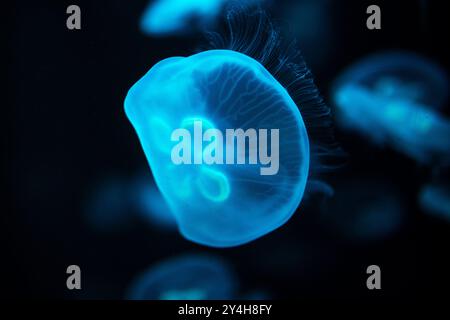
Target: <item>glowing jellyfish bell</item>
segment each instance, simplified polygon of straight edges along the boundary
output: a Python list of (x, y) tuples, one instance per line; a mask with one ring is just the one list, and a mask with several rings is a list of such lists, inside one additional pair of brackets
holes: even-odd
[[(305, 188), (309, 165), (309, 143), (304, 123), (297, 107), (287, 92), (261, 64), (246, 55), (230, 50), (211, 50), (185, 58), (169, 58), (157, 64), (129, 90), (125, 103), (126, 113), (137, 132), (159, 188), (173, 211), (183, 235), (196, 242), (213, 246), (232, 246), (250, 241), (275, 229), (287, 221), (300, 203)], [(191, 133), (193, 152), (188, 158), (192, 164), (175, 164), (172, 158), (178, 139), (173, 139), (177, 129), (183, 129)], [(243, 163), (238, 164), (238, 147), (231, 149), (222, 146), (238, 142), (239, 129), (251, 136), (245, 146), (247, 150)], [(204, 164), (204, 154), (209, 152), (216, 156), (213, 164)], [(261, 141), (265, 141), (269, 150), (262, 150)], [(251, 159), (258, 152), (259, 164)], [(272, 156), (271, 163), (260, 164)], [(230, 139), (229, 130), (235, 131)], [(203, 146), (195, 147), (200, 142)]]
[(135, 279), (127, 291), (126, 297), (131, 300), (224, 300), (234, 298), (237, 285), (235, 275), (226, 263), (222, 260), (213, 256), (201, 255), (183, 255), (159, 263), (153, 266), (144, 272)]
[(447, 98), (448, 89), (448, 83), (444, 73), (436, 66), (425, 59), (413, 54), (396, 52), (376, 55), (365, 59), (354, 64), (337, 79), (334, 88), (333, 97), (336, 107), (337, 122), (342, 128), (358, 132), (380, 145), (389, 145), (406, 154), (421, 163), (439, 162), (446, 163), (450, 160), (450, 144), (447, 138), (450, 133), (450, 122), (434, 110), (444, 104)]
[[(184, 237), (197, 243), (217, 247), (229, 247), (243, 244), (265, 235), (284, 224), (295, 212), (303, 197), (308, 176), (321, 164), (313, 153), (316, 145), (315, 135), (326, 136), (328, 131), (329, 110), (324, 104), (313, 82), (312, 76), (296, 49), (283, 47), (267, 16), (260, 12), (235, 19), (235, 14), (228, 15), (231, 36), (227, 41), (216, 35), (210, 45), (212, 49), (187, 57), (172, 57), (157, 63), (130, 89), (125, 100), (125, 111), (136, 131), (154, 176), (157, 185), (168, 204)], [(249, 29), (232, 27), (235, 20), (244, 21)], [(284, 79), (285, 87), (273, 76)], [(311, 125), (307, 133), (304, 120)], [(314, 162), (310, 167), (310, 155)]]

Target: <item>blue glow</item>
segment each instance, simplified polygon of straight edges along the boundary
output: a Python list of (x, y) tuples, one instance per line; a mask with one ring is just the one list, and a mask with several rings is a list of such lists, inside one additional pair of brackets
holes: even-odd
[(419, 197), (419, 202), (422, 208), (429, 213), (447, 220), (450, 221), (450, 189), (448, 186), (436, 184), (429, 184), (424, 187), (421, 191)]
[[(282, 225), (292, 216), (302, 199), (309, 171), (309, 140), (304, 123), (297, 106), (283, 87), (260, 63), (246, 55), (230, 50), (210, 50), (186, 58), (174, 57), (159, 62), (131, 88), (125, 100), (125, 110), (138, 135), (158, 187), (175, 216), (181, 233), (188, 239), (201, 244), (218, 247), (228, 247), (246, 243), (270, 232)], [(174, 165), (171, 159), (171, 150), (174, 144), (171, 140), (171, 132), (178, 128), (191, 126), (193, 119), (200, 119), (223, 132), (230, 128), (279, 129), (280, 140), (279, 149), (279, 172), (274, 175), (260, 175), (260, 167), (252, 165)]]
[(406, 154), (419, 162), (427, 163), (437, 159), (442, 162), (450, 161), (450, 143), (448, 139), (450, 132), (450, 122), (432, 109), (438, 107), (447, 97), (447, 83), (438, 69), (425, 60), (421, 60), (414, 55), (393, 53), (366, 59), (352, 67), (338, 80), (333, 97), (337, 110), (337, 119), (340, 126), (346, 129), (357, 131), (366, 136), (379, 145), (389, 145)]
[(236, 280), (234, 275), (226, 263), (215, 257), (204, 255), (185, 255), (160, 262), (141, 274), (134, 280), (127, 293), (127, 299), (133, 300), (225, 300), (234, 298), (236, 289)]
[[(141, 19), (141, 28), (144, 33), (151, 35), (171, 35), (189, 32), (194, 26), (201, 27), (208, 27), (212, 25), (227, 2), (232, 2), (237, 0), (157, 0), (150, 3), (143, 15)], [(244, 3), (251, 4), (261, 0), (240, 0), (239, 3)]]

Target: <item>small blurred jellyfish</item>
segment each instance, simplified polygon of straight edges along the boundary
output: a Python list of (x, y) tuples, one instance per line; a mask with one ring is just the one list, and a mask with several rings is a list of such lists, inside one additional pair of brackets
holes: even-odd
[(233, 299), (236, 293), (237, 287), (235, 275), (228, 265), (221, 259), (213, 256), (205, 255), (194, 255), (185, 255), (169, 259), (154, 265), (134, 279), (126, 294), (126, 298), (130, 300), (224, 300)]
[(213, 25), (226, 3), (240, 2), (250, 5), (263, 0), (172, 0), (156, 0), (151, 2), (146, 9), (141, 19), (141, 30), (148, 35), (159, 36), (163, 36), (190, 33), (195, 28), (204, 28)]
[[(293, 214), (302, 200), (308, 177), (321, 169), (323, 156), (334, 153), (330, 148), (331, 122), (329, 109), (323, 102), (307, 68), (294, 44), (284, 48), (277, 32), (266, 15), (260, 10), (253, 14), (237, 10), (229, 12), (227, 19), (230, 36), (209, 33), (210, 49), (188, 57), (172, 57), (158, 63), (130, 89), (125, 100), (125, 112), (137, 133), (158, 187), (168, 204), (184, 237), (200, 244), (216, 247), (229, 247), (243, 244), (263, 236), (284, 224)], [(235, 144), (239, 139), (243, 142), (244, 150)]]
[(175, 220), (168, 206), (148, 172), (143, 172), (132, 179), (118, 178), (110, 178), (96, 185), (90, 192), (87, 198), (85, 209), (85, 218), (88, 224), (95, 230), (110, 232), (119, 231), (131, 225), (141, 219), (156, 227), (168, 230), (176, 228)]
[(128, 196), (128, 190), (126, 180), (122, 178), (109, 178), (95, 185), (89, 193), (85, 204), (84, 217), (88, 225), (92, 228), (99, 231), (104, 232), (119, 231), (130, 225), (132, 213), (130, 209), (132, 205)]
[(346, 238), (353, 240), (363, 240), (368, 241), (375, 240), (379, 240), (390, 236), (400, 229), (405, 217), (405, 210), (400, 193), (388, 182), (368, 180), (351, 180), (339, 184), (336, 188), (336, 194), (327, 204), (323, 223), (336, 232)]
[(171, 211), (162, 195), (158, 189), (154, 181), (150, 178), (148, 172), (140, 174), (130, 184), (130, 196), (134, 207), (138, 215), (153, 226), (164, 229), (176, 229), (176, 221)]
[(432, 61), (415, 53), (403, 51), (389, 51), (371, 55), (353, 64), (342, 73), (339, 77), (336, 84), (337, 89), (342, 86), (350, 84), (363, 86), (381, 98), (391, 98), (397, 100), (404, 100), (434, 109), (440, 109), (446, 106), (448, 98), (448, 78), (443, 68)]
[(427, 212), (435, 216), (445, 219), (450, 222), (450, 188), (448, 185), (440, 184), (428, 184), (422, 188), (419, 197), (419, 202), (422, 208)]
[(421, 163), (440, 162), (444, 164), (450, 160), (450, 143), (448, 139), (450, 132), (450, 122), (434, 110), (440, 108), (446, 103), (448, 92), (448, 82), (444, 73), (435, 65), (426, 59), (411, 53), (397, 52), (389, 52), (372, 56), (354, 64), (338, 78), (334, 87), (333, 98), (337, 110), (336, 115), (339, 125), (345, 129), (358, 131), (380, 145), (388, 144), (411, 157)]

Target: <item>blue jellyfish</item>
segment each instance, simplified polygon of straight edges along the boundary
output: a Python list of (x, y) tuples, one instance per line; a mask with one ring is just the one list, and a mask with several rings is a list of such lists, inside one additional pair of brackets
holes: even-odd
[[(217, 17), (220, 13), (226, 3), (238, 1), (236, 0), (157, 0), (150, 3), (143, 15), (141, 19), (141, 28), (144, 33), (155, 36), (162, 36), (187, 33), (196, 25), (199, 27), (207, 27), (213, 24)], [(241, 0), (242, 3), (246, 3), (250, 5), (261, 0)]]
[(349, 180), (344, 183), (340, 183), (336, 188), (336, 195), (327, 203), (324, 222), (328, 227), (344, 237), (352, 240), (355, 239), (367, 241), (383, 239), (390, 236), (400, 229), (405, 217), (405, 209), (401, 195), (397, 189), (390, 183), (386, 181), (368, 179), (362, 180)]
[(362, 86), (381, 98), (407, 101), (411, 103), (428, 106), (428, 108), (439, 109), (445, 107), (448, 99), (448, 88), (449, 84), (447, 75), (443, 68), (426, 58), (412, 52), (396, 51), (389, 51), (371, 55), (353, 64), (339, 76), (336, 85), (337, 90), (342, 86), (350, 84)]
[[(299, 62), (292, 62), (287, 50), (281, 48), (277, 33), (259, 11), (254, 17), (259, 20), (253, 33), (242, 31), (245, 35), (251, 34), (250, 45), (246, 46), (239, 34), (233, 32), (228, 41), (213, 35), (210, 44), (213, 48), (188, 57), (172, 57), (157, 63), (129, 90), (125, 100), (126, 114), (136, 131), (154, 176), (157, 185), (174, 215), (181, 233), (188, 239), (201, 244), (217, 247), (228, 247), (247, 243), (272, 231), (284, 224), (293, 214), (301, 202), (308, 177), (319, 162), (317, 157), (312, 154), (315, 164), (310, 167), (310, 141), (312, 150), (324, 150), (316, 146), (314, 136), (318, 132), (325, 137), (329, 123), (329, 111), (322, 101), (314, 84), (310, 73), (296, 50), (294, 56)], [(223, 45), (227, 44), (225, 48), (214, 48), (214, 40)], [(274, 77), (283, 75), (284, 86)], [(312, 125), (306, 130), (304, 118)]]
[(427, 212), (436, 216), (450, 221), (450, 189), (448, 185), (440, 184), (428, 184), (423, 187), (420, 193), (419, 198), (419, 202), (422, 208)]
[[(299, 111), (286, 91), (261, 64), (246, 55), (230, 50), (211, 50), (185, 58), (170, 58), (157, 64), (130, 89), (125, 102), (126, 114), (135, 127), (159, 187), (175, 215), (182, 233), (188, 238), (200, 243), (218, 246), (230, 246), (250, 241), (282, 225), (293, 213), (299, 204), (305, 188), (309, 165), (309, 144), (305, 126)], [(174, 160), (174, 153), (178, 153), (178, 140), (186, 141), (186, 150), (180, 149), (181, 156)], [(240, 148), (238, 139), (248, 139), (247, 144)], [(267, 146), (265, 152), (262, 143), (265, 139)], [(209, 151), (213, 156), (205, 157)], [(258, 165), (258, 161), (269, 165)]]
[(342, 128), (359, 132), (379, 145), (390, 145), (421, 163), (428, 163), (437, 161), (447, 163), (450, 158), (450, 144), (447, 138), (450, 133), (450, 122), (439, 114), (435, 109), (442, 105), (446, 99), (448, 83), (443, 73), (430, 62), (413, 54), (399, 53), (387, 53), (365, 59), (351, 67), (336, 82), (333, 97), (337, 109), (336, 116), (338, 123)]
[(196, 255), (190, 254), (169, 259), (153, 266), (141, 274), (133, 281), (126, 294), (126, 298), (132, 300), (226, 300), (234, 298), (236, 293), (237, 288), (235, 275), (228, 265), (221, 259), (213, 256), (205, 255)]

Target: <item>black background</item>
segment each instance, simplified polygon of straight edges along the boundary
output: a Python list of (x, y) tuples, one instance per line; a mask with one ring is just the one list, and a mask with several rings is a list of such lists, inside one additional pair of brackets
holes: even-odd
[[(202, 247), (187, 241), (177, 234), (157, 230), (137, 221), (119, 233), (99, 233), (87, 227), (82, 215), (86, 193), (100, 179), (113, 175), (132, 177), (147, 164), (134, 131), (123, 112), (123, 101), (129, 87), (156, 62), (166, 57), (191, 54), (202, 41), (200, 35), (157, 39), (142, 35), (137, 22), (148, 1), (60, 1), (38, 0), (2, 4), (6, 34), (6, 77), (3, 133), (6, 189), (2, 222), (2, 298), (121, 299), (132, 277), (154, 262), (184, 252), (209, 252), (225, 257), (237, 271), (243, 292), (253, 288), (263, 289), (276, 298), (310, 297), (370, 298), (374, 296), (403, 300), (416, 297), (422, 293), (433, 296), (444, 289), (448, 264), (443, 261), (448, 251), (448, 226), (441, 220), (424, 215), (416, 205), (417, 192), (433, 173), (430, 168), (418, 166), (411, 160), (391, 150), (374, 148), (363, 140), (337, 131), (337, 139), (350, 156), (348, 165), (325, 177), (331, 184), (354, 177), (386, 176), (403, 191), (407, 200), (408, 217), (396, 234), (384, 240), (363, 245), (345, 241), (323, 226), (313, 205), (296, 215), (285, 225), (273, 233), (244, 246), (220, 250)], [(382, 30), (370, 31), (365, 27), (366, 9), (373, 1), (331, 1), (332, 48), (322, 63), (310, 64), (317, 84), (327, 101), (331, 82), (342, 69), (364, 55), (384, 49), (406, 49), (423, 54), (449, 70), (447, 45), (449, 25), (448, 12), (443, 1), (428, 1), (425, 17), (418, 1), (376, 1), (382, 7)], [(83, 291), (68, 291), (65, 286), (66, 266), (77, 263), (82, 269)], [(382, 291), (367, 291), (365, 269), (370, 264), (380, 265), (382, 272)], [(82, 12), (82, 31), (69, 31), (66, 27), (66, 7), (71, 4), (80, 5)], [(276, 18), (287, 3), (281, 1), (271, 13)], [(305, 49), (305, 59), (314, 54)]]

